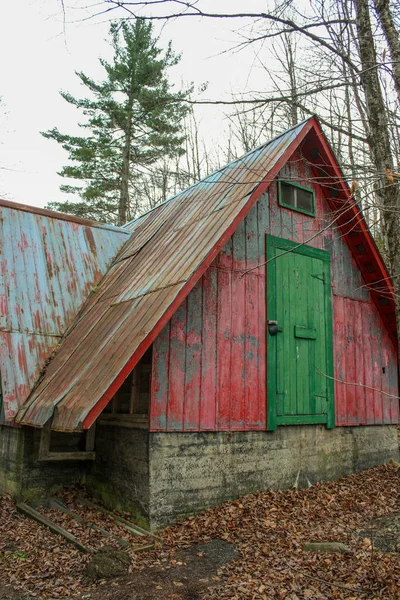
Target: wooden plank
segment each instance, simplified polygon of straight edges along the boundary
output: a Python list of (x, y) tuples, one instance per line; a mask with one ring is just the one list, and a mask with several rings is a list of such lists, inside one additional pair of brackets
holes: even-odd
[(347, 425), (346, 389), (346, 385), (343, 383), (346, 379), (346, 363), (345, 340), (344, 301), (342, 297), (333, 295), (333, 312), (334, 334), (334, 346), (335, 366), (334, 370), (335, 382), (335, 399), (336, 425)]
[[(289, 295), (291, 282), (290, 255), (283, 254), (284, 251), (276, 250), (275, 255), (274, 266), (276, 274), (275, 290), (276, 298), (276, 319), (279, 325), (282, 329), (282, 334), (278, 333), (275, 337), (276, 351), (276, 372), (277, 376), (276, 389), (277, 415), (286, 414), (290, 411), (290, 399), (295, 393), (293, 386), (293, 381), (295, 381), (295, 361), (292, 363), (291, 348), (294, 353), (291, 337), (290, 324), (290, 314), (291, 308)], [(268, 340), (272, 342), (270, 334)], [(292, 369), (288, 368), (291, 363)]]
[[(310, 301), (308, 280), (310, 276), (311, 264), (309, 259), (294, 252), (292, 255), (294, 260), (293, 267), (293, 280), (294, 284), (291, 288), (290, 301), (296, 315), (294, 321), (297, 325), (306, 327), (308, 324), (308, 308)], [(292, 342), (297, 349), (296, 355), (297, 363), (296, 375), (297, 379), (297, 394), (296, 401), (291, 404), (291, 414), (301, 415), (310, 413), (309, 401), (310, 397), (310, 374), (309, 341), (297, 338), (294, 341), (292, 337)]]
[(78, 541), (76, 537), (72, 535), (72, 534), (41, 514), (36, 510), (25, 503), (17, 503), (16, 507), (19, 512), (45, 526), (49, 528), (52, 532), (62, 536), (67, 541), (72, 544), (76, 547), (82, 552), (87, 553), (91, 553), (91, 550)]
[(121, 427), (131, 428), (138, 429), (148, 429), (149, 425), (148, 424), (148, 415), (142, 414), (128, 415), (124, 415), (107, 413), (103, 413), (98, 419), (97, 422), (102, 425), (115, 425)]
[[(243, 275), (243, 272), (246, 268), (246, 235), (245, 222), (242, 222), (233, 236), (232, 241), (233, 271), (231, 277), (231, 289), (232, 297), (231, 310), (232, 324), (231, 329), (232, 333), (231, 338), (231, 381), (230, 430), (241, 430), (245, 429), (245, 385), (249, 385), (248, 378), (245, 383), (244, 366), (245, 340), (245, 320), (246, 302), (250, 301), (246, 295), (246, 283), (247, 275)], [(255, 210), (253, 206), (251, 213)]]
[[(309, 400), (310, 413), (314, 414), (320, 414), (326, 411), (326, 400), (324, 407), (322, 396), (327, 387), (325, 377), (318, 372), (317, 369), (325, 374), (326, 366), (325, 329), (325, 311), (323, 293), (323, 289), (324, 283), (319, 279), (312, 276), (323, 271), (323, 264), (319, 261), (313, 260), (313, 265), (308, 277), (309, 297), (307, 307), (308, 319), (307, 317), (309, 327), (305, 329), (298, 327), (300, 336), (305, 334), (312, 342), (308, 344), (309, 348), (310, 393)], [(297, 328), (295, 326), (295, 338)]]
[[(362, 314), (364, 303), (353, 301), (354, 307), (354, 320), (355, 342), (355, 353), (356, 375), (356, 382), (359, 383), (364, 381), (364, 342), (362, 318)], [(363, 424), (366, 422), (365, 392), (364, 388), (357, 386), (356, 389), (357, 417), (357, 424)]]
[(41, 430), (40, 435), (39, 454), (38, 459), (40, 461), (47, 457), (50, 451), (51, 426), (51, 420), (50, 418)]
[(299, 326), (295, 325), (294, 330), (294, 336), (298, 338), (304, 339), (315, 340), (317, 339), (317, 330), (314, 328), (308, 328), (303, 326)]
[(281, 236), (285, 239), (293, 240), (293, 211), (283, 208), (282, 207), (280, 211), (281, 215)]
[(112, 519), (121, 524), (130, 531), (139, 536), (149, 536), (158, 540), (160, 540), (160, 538), (154, 534), (127, 520), (119, 516), (99, 505), (80, 496), (77, 500), (79, 504), (90, 507), (111, 517)]
[(61, 501), (56, 498), (50, 498), (41, 504), (41, 506), (47, 506), (65, 513), (69, 515), (76, 521), (87, 526), (92, 529), (100, 532), (103, 536), (108, 538), (111, 537), (117, 541), (121, 548), (126, 548), (130, 546), (129, 542), (121, 537), (117, 536), (92, 522), (81, 517), (80, 515), (69, 509), (69, 507)]
[(183, 431), (183, 414), (185, 387), (185, 360), (186, 356), (185, 352), (186, 336), (187, 302), (185, 299), (171, 319), (170, 345), (169, 368), (169, 395), (167, 413), (167, 431)]
[(138, 408), (140, 404), (140, 387), (141, 365), (141, 361), (139, 361), (135, 367), (132, 372), (131, 389), (129, 407), (129, 414), (134, 414), (138, 412)]
[(131, 550), (134, 552), (138, 552), (150, 550), (154, 549), (154, 544), (146, 544), (144, 545), (139, 545), (131, 546)]
[[(267, 379), (268, 401), (267, 410), (268, 408), (267, 426), (268, 430), (272, 431), (276, 429), (277, 409), (277, 359), (277, 336), (270, 336), (267, 329)], [(277, 306), (276, 266), (277, 262), (275, 259), (276, 249), (273, 245), (269, 236), (266, 236), (266, 244), (268, 264), (266, 265), (267, 281), (267, 320), (276, 320), (278, 315)]]
[(267, 405), (268, 401), (267, 394), (267, 336), (266, 332), (267, 312), (267, 299), (266, 290), (267, 268), (265, 262), (267, 258), (266, 245), (266, 234), (269, 228), (268, 198), (266, 194), (262, 196), (257, 204), (258, 252), (258, 258), (260, 266), (257, 271), (258, 293), (258, 306), (257, 337), (259, 345), (257, 355), (258, 391), (258, 399), (257, 408), (259, 429), (267, 429)]
[(187, 319), (185, 351), (186, 355), (185, 364), (185, 380), (184, 403), (183, 426), (183, 431), (198, 431), (200, 428), (200, 411), (202, 374), (202, 327), (203, 313), (202, 300), (203, 292), (201, 279), (192, 290), (188, 296), (187, 301)]
[(357, 425), (358, 423), (357, 397), (356, 386), (350, 384), (357, 383), (357, 366), (355, 361), (356, 357), (355, 338), (356, 333), (354, 328), (355, 324), (354, 303), (351, 299), (344, 299), (344, 312), (346, 320), (346, 354), (345, 358), (346, 362), (346, 379), (347, 421), (347, 425)]
[(95, 443), (96, 425), (96, 421), (92, 426), (91, 428), (86, 431), (85, 444), (85, 448), (86, 452), (93, 452), (94, 450)]
[(300, 415), (295, 415), (277, 416), (277, 424), (285, 425), (308, 424), (326, 424), (326, 414), (320, 415), (316, 415), (298, 414)]
[(217, 430), (229, 430), (230, 426), (231, 386), (231, 354), (232, 332), (232, 286), (231, 282), (232, 274), (232, 241), (231, 240), (226, 245), (223, 252), (219, 255), (218, 266), (218, 318), (217, 349), (218, 363), (217, 386)]
[(281, 216), (281, 210), (278, 204), (278, 187), (276, 179), (271, 185), (269, 189), (269, 208), (270, 230), (268, 233), (278, 237), (282, 237)]
[(78, 461), (95, 460), (96, 456), (96, 452), (77, 451), (75, 452), (50, 452), (46, 455), (41, 457), (39, 460), (42, 462), (67, 461)]
[(323, 292), (324, 296), (325, 316), (326, 353), (326, 369), (325, 371), (328, 377), (326, 384), (328, 396), (327, 417), (326, 428), (333, 428), (335, 425), (335, 394), (333, 378), (334, 372), (333, 339), (332, 299), (330, 255), (325, 253), (323, 261), (324, 263), (324, 288)]
[(382, 388), (382, 343), (381, 336), (380, 321), (378, 312), (374, 305), (373, 310), (373, 315), (371, 323), (371, 330), (373, 342), (373, 387), (375, 388), (374, 395), (374, 420), (376, 424), (383, 424), (383, 415), (382, 394), (380, 391)]
[(399, 396), (398, 373), (398, 368), (397, 353), (389, 339), (390, 356), (388, 364), (389, 374), (388, 373), (389, 381), (389, 388), (391, 396), (390, 400), (391, 408), (391, 423), (398, 424), (399, 420), (399, 401), (398, 396)]
[(290, 238), (293, 241), (297, 243), (302, 243), (308, 238), (304, 234), (303, 226), (304, 224), (304, 216), (300, 213), (293, 211), (292, 218), (292, 234)]
[(373, 387), (373, 348), (374, 344), (372, 339), (370, 323), (371, 319), (371, 305), (365, 305), (362, 314), (363, 345), (364, 351), (364, 385), (368, 387), (365, 388), (365, 406), (366, 424), (374, 424), (374, 391), (368, 388)]
[(392, 422), (391, 407), (391, 397), (387, 394), (391, 394), (390, 387), (389, 370), (391, 365), (390, 364), (390, 349), (391, 343), (385, 331), (382, 326), (382, 361), (381, 365), (382, 373), (382, 390), (384, 393), (382, 394), (383, 414), (383, 420), (384, 424), (389, 424)]
[[(259, 429), (265, 426), (265, 393), (260, 399), (259, 378), (265, 378), (265, 365), (259, 363), (260, 335), (265, 341), (266, 329), (260, 330), (261, 310), (264, 314), (264, 328), (265, 326), (265, 306), (262, 310), (260, 302), (260, 279), (265, 277), (265, 266), (251, 271), (245, 275), (244, 304), (244, 317), (243, 321), (244, 341), (243, 386), (244, 404), (244, 415), (245, 429)], [(245, 236), (246, 248), (246, 269), (253, 268), (265, 260), (264, 243), (261, 247), (261, 259), (260, 255), (260, 240), (258, 228), (258, 205), (247, 215)], [(263, 231), (261, 240), (265, 240), (265, 235)], [(261, 301), (265, 305), (265, 296)]]
[(218, 307), (217, 272), (215, 262), (203, 276), (203, 322), (202, 367), (201, 405), (200, 418), (200, 425), (202, 430), (216, 430), (217, 426), (216, 418), (217, 402), (216, 392), (217, 378), (217, 313)]
[(150, 394), (151, 398), (150, 405), (150, 431), (162, 431), (166, 430), (167, 424), (167, 416), (169, 392), (170, 335), (171, 322), (168, 322), (157, 337), (153, 344), (153, 355), (152, 366), (151, 387)]

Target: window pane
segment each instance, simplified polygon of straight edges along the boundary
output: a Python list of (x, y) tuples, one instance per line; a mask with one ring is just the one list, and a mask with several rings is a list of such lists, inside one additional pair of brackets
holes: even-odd
[(287, 205), (295, 207), (296, 206), (295, 201), (295, 189), (294, 187), (283, 182), (281, 184), (281, 192), (282, 196), (281, 201), (282, 202)]
[(307, 191), (300, 188), (294, 188), (296, 189), (297, 197), (297, 208), (308, 211), (309, 212), (313, 212), (313, 197), (312, 192)]

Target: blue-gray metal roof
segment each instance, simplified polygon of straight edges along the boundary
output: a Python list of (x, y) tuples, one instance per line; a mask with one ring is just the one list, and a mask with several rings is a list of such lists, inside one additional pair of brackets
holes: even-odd
[(125, 229), (99, 224), (45, 210), (0, 200), (0, 376), (3, 400), (2, 419), (9, 423), (26, 400), (42, 369), (57, 346), (66, 330), (72, 323), (91, 290), (101, 279), (120, 248), (130, 235)]

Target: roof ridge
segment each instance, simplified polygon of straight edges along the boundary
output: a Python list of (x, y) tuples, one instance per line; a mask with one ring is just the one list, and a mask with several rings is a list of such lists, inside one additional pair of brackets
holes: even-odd
[(126, 228), (136, 223), (140, 219), (170, 202), (181, 195), (182, 193), (187, 191), (206, 181), (217, 174), (227, 169), (237, 162), (238, 162), (244, 159), (248, 156), (258, 151), (274, 142), (279, 138), (302, 126), (316, 116), (312, 115), (292, 127), (269, 139), (255, 148), (241, 155), (222, 167), (212, 172), (205, 177), (197, 181), (188, 187), (160, 203), (126, 223), (121, 227)]
[(47, 217), (79, 224), (86, 226), (102, 229), (106, 229), (126, 234), (128, 233), (124, 227), (117, 226), (79, 217), (65, 213), (48, 209), (11, 201), (0, 198), (0, 208), (3, 207), (39, 215)]

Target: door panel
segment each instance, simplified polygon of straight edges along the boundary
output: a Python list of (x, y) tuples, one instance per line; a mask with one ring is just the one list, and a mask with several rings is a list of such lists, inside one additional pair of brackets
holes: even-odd
[(277, 321), (278, 331), (275, 336), (268, 333), (268, 387), (269, 429), (281, 424), (306, 423), (326, 423), (332, 427), (333, 404), (332, 353), (330, 269), (329, 254), (323, 251), (267, 236), (268, 260), (267, 268), (268, 286), (268, 320)]

